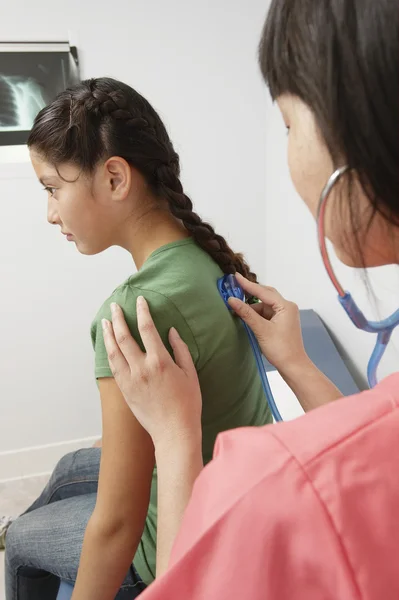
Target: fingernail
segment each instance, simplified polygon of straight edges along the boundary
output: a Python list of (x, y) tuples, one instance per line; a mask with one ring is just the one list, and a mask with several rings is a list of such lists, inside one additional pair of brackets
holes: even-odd
[(146, 304), (145, 298), (143, 296), (139, 296), (137, 299), (137, 306), (140, 307), (144, 307)]
[(170, 329), (170, 333), (176, 340), (180, 340), (181, 338), (177, 330), (173, 327)]
[(234, 308), (239, 308), (243, 303), (240, 299), (236, 298), (229, 298), (228, 301), (229, 305), (233, 307)]
[(118, 308), (118, 305), (115, 303), (111, 303), (111, 311), (113, 315), (117, 312)]
[(103, 330), (104, 331), (108, 328), (109, 324), (109, 321), (105, 319), (101, 319), (103, 320), (101, 321)]

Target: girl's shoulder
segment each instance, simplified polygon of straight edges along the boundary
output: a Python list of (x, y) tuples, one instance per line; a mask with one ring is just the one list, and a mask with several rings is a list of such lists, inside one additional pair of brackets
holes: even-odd
[(102, 358), (103, 362), (107, 364), (105, 347), (103, 339), (102, 326), (102, 319), (111, 320), (111, 304), (116, 303), (122, 308), (127, 324), (133, 336), (140, 345), (141, 340), (137, 324), (137, 300), (139, 296), (144, 296), (148, 303), (155, 324), (162, 339), (168, 350), (172, 352), (169, 342), (169, 332), (171, 327), (175, 327), (188, 346), (194, 361), (198, 360), (199, 354), (195, 338), (184, 316), (176, 305), (167, 294), (153, 286), (148, 286), (138, 272), (115, 289), (111, 295), (103, 304), (92, 322), (91, 331), (92, 343), (97, 356)]

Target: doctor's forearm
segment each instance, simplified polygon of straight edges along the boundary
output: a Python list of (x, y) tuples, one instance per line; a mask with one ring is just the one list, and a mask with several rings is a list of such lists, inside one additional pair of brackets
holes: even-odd
[(167, 570), (173, 545), (181, 524), (185, 510), (189, 502), (194, 484), (203, 467), (201, 432), (199, 432), (189, 439), (170, 442), (156, 449), (156, 458), (158, 478), (158, 515), (157, 538), (157, 578)]
[(303, 362), (293, 365), (285, 372), (279, 371), (283, 378), (295, 394), (304, 411), (307, 412), (322, 405), (341, 398), (343, 395), (340, 391), (314, 364), (307, 356)]

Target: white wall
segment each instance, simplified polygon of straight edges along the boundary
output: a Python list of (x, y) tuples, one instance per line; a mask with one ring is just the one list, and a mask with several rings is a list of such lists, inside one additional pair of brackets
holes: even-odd
[[(298, 303), (301, 308), (314, 308), (327, 325), (359, 384), (364, 388), (367, 363), (375, 340), (374, 336), (355, 329), (338, 302), (335, 291), (326, 273), (318, 252), (315, 222), (295, 191), (290, 180), (286, 159), (287, 137), (278, 109), (268, 99), (267, 104), (266, 194), (266, 225), (265, 234), (267, 283), (278, 289), (288, 298)], [(369, 270), (368, 275), (371, 289), (375, 296), (369, 294), (361, 272), (344, 267), (332, 253), (333, 264), (344, 288), (350, 291), (368, 318), (377, 319), (387, 316), (398, 308), (399, 268), (395, 266)], [(398, 370), (399, 360), (399, 336), (397, 331), (378, 372), (383, 376)]]
[[(354, 330), (343, 312), (318, 258), (314, 223), (291, 186), (285, 160), (286, 139), (279, 115), (271, 105), (257, 69), (256, 48), (267, 5), (266, 0), (252, 0), (249, 5), (237, 0), (153, 0), (149, 2), (122, 0), (115, 4), (100, 0), (93, 4), (71, 0), (67, 3), (52, 0), (20, 1), (7, 4), (7, 18), (0, 18), (0, 40), (66, 40), (70, 34), (79, 47), (83, 76), (115, 76), (135, 86), (162, 112), (182, 159), (184, 184), (201, 214), (210, 219), (238, 251), (242, 249), (263, 279), (306, 308), (314, 308), (326, 322), (356, 372), (364, 373), (373, 337)], [(95, 258), (81, 257), (45, 221), (45, 198), (28, 165), (0, 165), (0, 317), (0, 479), (46, 470), (57, 455), (100, 433), (100, 413), (98, 396), (92, 373), (93, 360), (88, 328), (100, 303), (133, 269), (129, 256), (115, 249)], [(378, 304), (382, 315), (396, 308), (395, 291), (398, 281), (397, 269), (385, 269), (371, 275), (385, 301)], [(343, 283), (358, 296), (370, 315), (375, 314), (358, 276), (339, 266)], [(382, 372), (396, 371), (398, 354), (393, 346)]]
[[(1, 5), (0, 39), (4, 41), (61, 41), (67, 39), (70, 32), (79, 49), (83, 76), (112, 76), (123, 80), (137, 88), (162, 112), (182, 159), (184, 182), (200, 213), (211, 220), (228, 238), (235, 249), (244, 251), (253, 266), (261, 275), (265, 274), (264, 226), (266, 115), (266, 95), (256, 64), (256, 47), (267, 6), (264, 0), (252, 0), (249, 5), (238, 0), (153, 0), (149, 2), (122, 0), (114, 4), (101, 0), (95, 2), (43, 0), (15, 2)], [(93, 359), (89, 335), (90, 323), (101, 303), (134, 268), (128, 256), (115, 249), (95, 258), (83, 258), (45, 222), (46, 198), (28, 165), (4, 165), (0, 166), (0, 316), (0, 479), (48, 469), (48, 459), (71, 447), (70, 440), (82, 440), (100, 433), (100, 413), (98, 396), (92, 373)]]

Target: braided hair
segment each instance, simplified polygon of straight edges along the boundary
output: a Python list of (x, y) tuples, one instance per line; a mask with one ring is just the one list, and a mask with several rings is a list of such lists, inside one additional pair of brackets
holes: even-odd
[(157, 197), (166, 199), (172, 216), (180, 220), (199, 246), (208, 253), (225, 274), (240, 273), (252, 281), (256, 281), (256, 275), (251, 272), (242, 255), (233, 252), (223, 237), (217, 234), (209, 223), (203, 221), (193, 209), (192, 201), (184, 192), (180, 179), (180, 162), (164, 125), (157, 113), (145, 98), (126, 84), (109, 78), (86, 80), (60, 93), (55, 100), (38, 113), (28, 140), (28, 146), (33, 147), (47, 160), (57, 167), (62, 163), (71, 162), (87, 173), (93, 172), (99, 162), (113, 156), (120, 156), (141, 173)]

